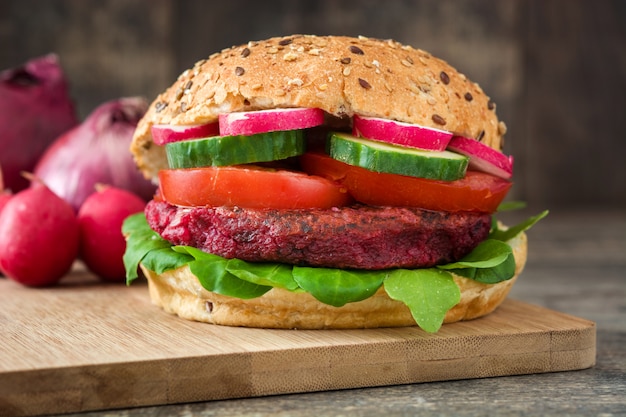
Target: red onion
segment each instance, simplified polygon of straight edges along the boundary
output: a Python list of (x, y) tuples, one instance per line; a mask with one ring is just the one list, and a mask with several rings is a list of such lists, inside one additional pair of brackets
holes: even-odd
[(32, 171), (46, 148), (61, 134), (78, 124), (75, 108), (68, 91), (68, 85), (57, 56), (52, 54), (28, 61), (19, 67), (0, 72), (0, 125), (2, 129), (0, 136), (0, 163), (4, 172), (5, 186), (15, 193), (29, 186), (29, 182), (21, 175), (21, 171)]
[(4, 189), (4, 185), (3, 181), (2, 170), (0, 166), (0, 214), (6, 204), (10, 199), (12, 195), (9, 191)]
[(133, 134), (137, 124), (148, 108), (148, 104), (144, 98), (132, 97), (109, 101), (96, 108), (83, 123), (61, 136), (48, 148), (36, 167), (35, 174), (45, 182), (51, 190), (71, 204), (77, 212), (85, 199), (94, 192), (96, 184), (104, 184), (127, 190), (148, 201), (153, 195), (157, 187), (145, 178), (137, 169), (129, 149)]

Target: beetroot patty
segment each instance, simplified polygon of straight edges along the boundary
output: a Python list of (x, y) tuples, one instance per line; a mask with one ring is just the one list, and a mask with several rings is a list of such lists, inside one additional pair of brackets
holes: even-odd
[(255, 262), (271, 261), (299, 265), (348, 269), (420, 268), (455, 261), (468, 253), (489, 234), (491, 218), (489, 214), (464, 212), (456, 213), (439, 212), (413, 208), (356, 206), (331, 209), (291, 210), (248, 209), (220, 207), (214, 208), (206, 207), (182, 208), (163, 202), (151, 201), (146, 208), (146, 217), (150, 226), (171, 244), (191, 246), (228, 258), (235, 258)]

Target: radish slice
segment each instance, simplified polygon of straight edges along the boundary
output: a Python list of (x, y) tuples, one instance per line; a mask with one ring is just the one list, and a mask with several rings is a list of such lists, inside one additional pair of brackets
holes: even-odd
[(454, 136), (451, 140), (448, 146), (448, 150), (468, 156), (470, 159), (468, 168), (480, 171), (505, 179), (511, 179), (513, 170), (513, 156), (507, 156), (500, 152), (474, 139), (458, 136)]
[(211, 123), (200, 125), (187, 125), (179, 126), (164, 124), (153, 125), (151, 129), (154, 143), (158, 145), (164, 145), (168, 143), (192, 139), (216, 136), (219, 136), (219, 126), (218, 122)]
[(246, 112), (223, 113), (219, 115), (219, 126), (220, 134), (225, 136), (244, 135), (250, 135), (275, 131), (302, 129), (318, 126), (324, 123), (324, 113), (321, 109), (313, 108), (288, 108), (286, 109), (276, 109)]
[(385, 119), (355, 115), (353, 120), (354, 126), (353, 135), (407, 147), (436, 151), (441, 151), (445, 150), (452, 136), (451, 132), (428, 127)]

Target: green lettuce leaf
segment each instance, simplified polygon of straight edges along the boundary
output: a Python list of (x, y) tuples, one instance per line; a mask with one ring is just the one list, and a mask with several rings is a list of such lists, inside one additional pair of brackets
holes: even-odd
[(508, 280), (514, 277), (516, 265), (515, 259), (512, 253), (505, 259), (505, 261), (495, 266), (488, 268), (472, 268), (448, 269), (448, 271), (460, 276), (466, 277), (485, 284), (493, 284)]
[(460, 290), (450, 273), (433, 268), (429, 269), (413, 270), (401, 269), (390, 271), (384, 282), (384, 288), (387, 294), (393, 299), (402, 302), (407, 305), (417, 324), (424, 330), (428, 332), (437, 332), (442, 324), (446, 313), (460, 301)]
[(479, 244), (474, 250), (460, 260), (456, 262), (438, 266), (438, 268), (447, 270), (451, 269), (470, 268), (491, 268), (503, 263), (512, 252), (511, 247), (507, 244), (501, 241), (493, 239), (487, 239)]
[(537, 215), (530, 218), (512, 227), (503, 230), (496, 227), (490, 234), (490, 238), (500, 240), (505, 242), (512, 239), (521, 233), (531, 228), (535, 224), (542, 219), (548, 215), (549, 211), (545, 210)]
[(162, 238), (150, 228), (143, 213), (138, 213), (128, 217), (124, 222), (122, 228), (122, 233), (127, 236), (126, 249), (123, 257), (126, 273), (126, 281), (128, 285), (138, 278), (138, 268), (140, 263), (144, 263), (147, 268), (158, 273), (177, 268), (185, 265), (194, 258), (185, 255), (176, 253), (171, 250), (171, 244)]
[(271, 286), (258, 285), (241, 279), (230, 273), (227, 269), (228, 260), (219, 256), (207, 253), (195, 248), (186, 246), (175, 246), (174, 250), (182, 253), (186, 252), (195, 259), (188, 264), (192, 274), (196, 276), (203, 287), (209, 291), (219, 294), (244, 299), (256, 298), (264, 294), (272, 288)]
[(294, 279), (303, 290), (308, 292), (321, 302), (337, 307), (341, 307), (347, 303), (359, 301), (366, 299), (372, 296), (380, 287), (387, 274), (385, 271), (344, 270), (329, 268), (322, 268), (302, 267), (294, 266), (292, 272)]
[(249, 262), (238, 259), (230, 259), (226, 265), (227, 271), (243, 280), (260, 285), (282, 288), (291, 291), (298, 291), (300, 288), (298, 284), (294, 279), (292, 272), (292, 268), (290, 265), (274, 263), (257, 263)]

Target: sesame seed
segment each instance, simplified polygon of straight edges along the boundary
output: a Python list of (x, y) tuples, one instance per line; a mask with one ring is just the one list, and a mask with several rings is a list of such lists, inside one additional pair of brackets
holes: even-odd
[(245, 69), (239, 66), (235, 68), (235, 73), (237, 76), (241, 76), (245, 73)]
[(316, 48), (314, 48), (310, 50), (309, 49), (308, 54), (316, 56), (319, 56), (320, 54), (320, 49)]
[(494, 110), (496, 106), (494, 102), (491, 100), (489, 100), (487, 106), (489, 110)]
[(402, 59), (401, 62), (401, 64), (407, 67), (411, 67), (412, 65), (408, 60), (404, 59)]
[(442, 82), (446, 85), (447, 85), (450, 83), (450, 79), (446, 72), (442, 71), (440, 73), (440, 78)]
[(501, 136), (502, 135), (506, 134), (507, 130), (507, 127), (505, 123), (501, 121), (498, 124), (498, 132)]
[(178, 88), (176, 92), (176, 100), (180, 100), (183, 96), (183, 92), (184, 93), (182, 89), (180, 88)]
[(185, 102), (181, 102), (181, 104), (180, 108), (181, 112), (186, 112), (187, 108), (187, 103)]
[(257, 84), (255, 84), (251, 86), (251, 89), (256, 90), (261, 89), (263, 86), (263, 84), (259, 83)]
[(417, 85), (413, 82), (411, 82), (407, 84), (407, 88), (412, 92), (415, 94), (420, 94), (420, 90)]
[(349, 76), (351, 72), (351, 67), (345, 67), (343, 70), (343, 75), (345, 76)]
[(483, 131), (482, 129), (481, 131), (477, 137), (476, 140), (480, 142), (484, 137), (485, 133), (484, 129)]
[(436, 99), (434, 97), (430, 96), (427, 99), (427, 103), (431, 105), (435, 105), (436, 103)]
[(273, 47), (269, 48), (267, 52), (271, 54), (275, 54), (278, 53), (279, 49), (276, 47)]
[(408, 63), (413, 64), (414, 64), (414, 63), (413, 59), (409, 56), (405, 56), (407, 57), (405, 58)]
[(365, 89), (371, 89), (371, 85), (365, 80), (361, 78), (358, 78), (358, 81), (361, 87), (363, 87)]
[(351, 52), (358, 55), (364, 55), (364, 51), (360, 48), (359, 47), (354, 45), (350, 45), (349, 49), (350, 51)]
[(289, 61), (289, 62), (297, 60), (298, 55), (295, 53), (291, 52), (284, 54), (283, 59), (285, 61)]
[(465, 100), (468, 101), (472, 101), (473, 99), (473, 97), (471, 93), (467, 92), (464, 96)]
[(163, 110), (168, 106), (168, 103), (159, 101), (155, 105), (155, 111), (156, 113), (160, 113)]
[(318, 89), (322, 91), (325, 91), (328, 87), (328, 85), (326, 84), (322, 84), (318, 86)]
[(350, 64), (351, 60), (351, 58), (349, 57), (343, 57), (345, 58), (341, 58), (340, 62), (343, 64)]
[(286, 39), (284, 39), (280, 41), (279, 40), (279, 45), (284, 46), (291, 44), (293, 40), (290, 38)]
[(446, 120), (444, 118), (437, 114), (433, 114), (432, 118), (433, 122), (439, 125), (444, 125), (446, 124)]
[(251, 51), (249, 51), (251, 50), (247, 47), (243, 49), (241, 53), (241, 57), (245, 58), (249, 56)]
[(185, 92), (184, 90), (185, 93), (189, 93), (189, 91), (192, 85), (193, 85), (193, 81), (189, 80), (186, 84), (184, 88)]

